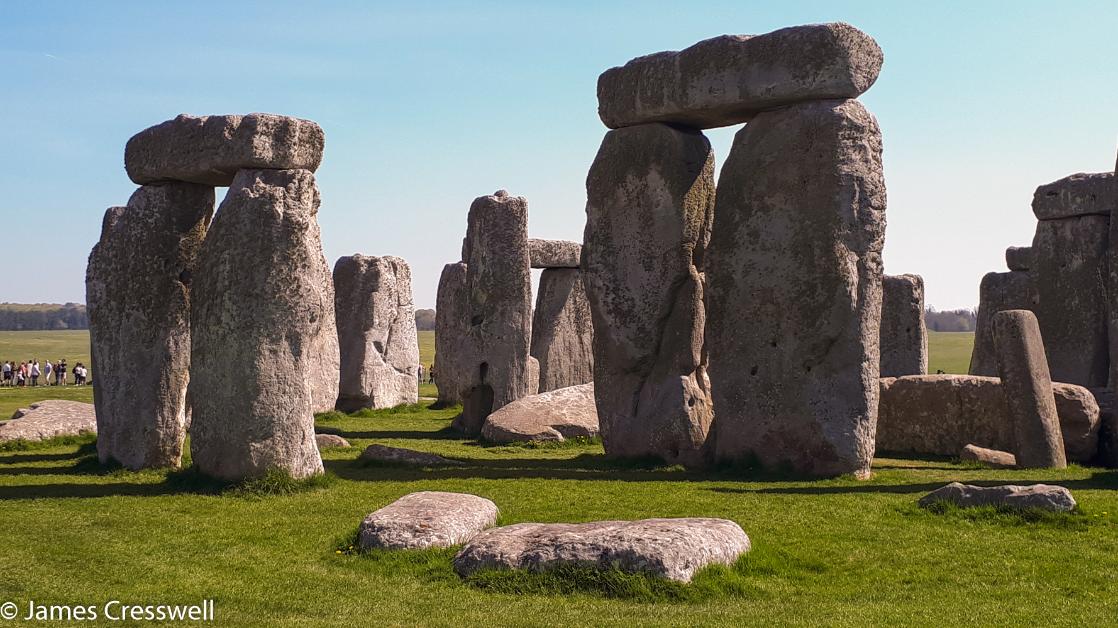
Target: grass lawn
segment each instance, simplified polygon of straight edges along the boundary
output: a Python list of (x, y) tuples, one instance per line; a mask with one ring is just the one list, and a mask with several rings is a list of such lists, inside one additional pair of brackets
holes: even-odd
[(966, 374), (969, 369), (970, 360), (974, 342), (974, 332), (939, 332), (929, 331), (929, 361), (928, 372), (933, 374), (940, 370), (953, 374)]
[[(319, 430), (343, 434), (356, 448), (326, 451), (326, 466), (336, 479), (323, 488), (287, 495), (259, 496), (201, 491), (175, 473), (106, 471), (96, 466), (89, 443), (0, 453), (0, 487), (4, 524), (0, 528), (0, 600), (98, 604), (110, 599), (173, 604), (213, 597), (218, 625), (672, 625), (885, 625), (1035, 624), (1040, 619), (1062, 625), (1112, 625), (1118, 617), (1118, 575), (1112, 567), (1118, 550), (1118, 472), (1075, 467), (1065, 471), (989, 471), (942, 461), (877, 459), (872, 480), (801, 481), (688, 472), (676, 467), (637, 467), (610, 462), (597, 444), (545, 448), (487, 447), (455, 437), (445, 429), (456, 410), (418, 409), (320, 421)], [(460, 581), (449, 568), (453, 551), (351, 555), (346, 544), (364, 515), (407, 493), (422, 490), (463, 491), (493, 499), (502, 510), (501, 522), (559, 522), (689, 516), (723, 517), (737, 521), (753, 539), (754, 550), (732, 570), (714, 570), (699, 577), (720, 595), (683, 602), (655, 596), (582, 590), (565, 595), (486, 588)], [(930, 514), (915, 507), (917, 497), (951, 480), (1060, 483), (1074, 490), (1083, 514), (1038, 522), (988, 513), (974, 517)], [(469, 466), (439, 470), (359, 466), (354, 459), (362, 447), (373, 442), (414, 448), (463, 459)]]

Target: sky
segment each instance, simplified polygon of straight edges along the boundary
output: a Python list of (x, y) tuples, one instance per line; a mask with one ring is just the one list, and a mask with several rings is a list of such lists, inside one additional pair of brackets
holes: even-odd
[[(1073, 173), (1114, 170), (1118, 143), (1118, 3), (1111, 2), (796, 2), (707, 1), (671, 2), (252, 2), (0, 2), (0, 259), (0, 302), (84, 302), (84, 271), (106, 207), (124, 204), (135, 189), (122, 168), (125, 142), (136, 132), (177, 115), (273, 112), (316, 120), (325, 130), (327, 149), (317, 177), (322, 199), (319, 217), (327, 263), (350, 253), (403, 256), (411, 265), (417, 307), (433, 307), (441, 267), (458, 259), (470, 201), (501, 188), (528, 199), (530, 236), (581, 241), (585, 217), (585, 176), (606, 130), (597, 117), (596, 82), (600, 72), (643, 54), (678, 49), (719, 34), (759, 34), (794, 24), (847, 21), (876, 38), (886, 59), (878, 82), (860, 98), (882, 126), (888, 199), (885, 272), (922, 274), (929, 304), (939, 309), (975, 308), (982, 274), (1005, 269), (1004, 248), (1029, 244), (1036, 224), (1029, 206), (1035, 187)], [(720, 167), (736, 127), (708, 131)]]

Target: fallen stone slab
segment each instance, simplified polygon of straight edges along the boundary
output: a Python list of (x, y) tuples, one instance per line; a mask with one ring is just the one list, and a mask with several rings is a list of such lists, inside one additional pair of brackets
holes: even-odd
[(1034, 194), (1032, 205), (1033, 212), (1038, 220), (1051, 220), (1090, 215), (1110, 216), (1112, 211), (1118, 206), (1118, 191), (1113, 172), (1101, 173), (1078, 173), (1038, 187)]
[(602, 73), (598, 81), (599, 115), (605, 125), (613, 129), (647, 123), (662, 122), (702, 129), (745, 123), (759, 112), (799, 102), (857, 97), (875, 83), (883, 62), (883, 52), (871, 37), (847, 23), (830, 23), (789, 27), (762, 35), (725, 35), (705, 40), (683, 50), (645, 55)]
[(314, 121), (266, 113), (252, 113), (247, 115), (227, 115), (195, 116), (184, 114), (139, 132), (128, 141), (125, 152), (125, 168), (132, 181), (140, 185), (166, 181), (182, 181), (220, 187), (230, 186), (239, 169), (299, 169), (314, 172), (321, 162), (324, 146), (324, 132)]
[(1071, 512), (1078, 505), (1068, 488), (1053, 485), (1037, 484), (1025, 486), (1011, 485), (984, 487), (954, 482), (932, 492), (920, 499), (918, 503), (922, 507), (927, 508), (938, 502), (952, 503), (962, 508), (969, 508), (987, 506), (1003, 507), (1018, 510), (1037, 509), (1058, 512)]
[(317, 446), (320, 450), (326, 448), (347, 448), (352, 446), (344, 437), (332, 434), (320, 434), (315, 434), (315, 439)]
[(1011, 453), (981, 447), (971, 444), (969, 444), (964, 447), (959, 456), (961, 460), (979, 462), (995, 468), (1012, 468), (1016, 467), (1016, 457)]
[(599, 432), (598, 417), (595, 402), (593, 382), (530, 396), (518, 400), (496, 411), (488, 417), (482, 429), (482, 438), (487, 441), (497, 443), (533, 441), (563, 441), (569, 438), (597, 436)]
[(533, 239), (528, 240), (529, 248), (530, 264), (532, 268), (576, 268), (580, 267), (581, 244), (572, 241)]
[(1005, 254), (1006, 264), (1010, 271), (1030, 271), (1033, 265), (1033, 250), (1030, 245), (1025, 247), (1007, 247)]
[(15, 440), (39, 441), (57, 437), (97, 433), (95, 408), (93, 404), (66, 400), (45, 400), (31, 404), (29, 408), (18, 410), (11, 419), (0, 425), (0, 443)]
[(628, 573), (644, 573), (681, 582), (689, 582), (696, 572), (711, 564), (731, 565), (751, 548), (750, 539), (738, 524), (728, 520), (709, 518), (679, 518), (630, 521), (605, 521), (577, 524), (522, 523), (488, 530), (474, 537), (454, 559), (455, 570), (463, 578), (481, 569), (544, 571), (561, 566), (578, 566), (606, 570), (615, 568)]
[(448, 459), (436, 454), (408, 449), (375, 444), (368, 446), (357, 459), (361, 462), (372, 462), (421, 466), (461, 466), (466, 464), (460, 461)]
[(499, 512), (497, 506), (490, 500), (470, 494), (443, 492), (423, 491), (406, 495), (392, 503), (368, 515), (359, 526), (359, 544), (362, 549), (420, 549), (434, 547), (449, 547), (467, 542), (484, 530), (495, 525)]
[[(999, 378), (958, 375), (927, 375), (881, 379), (879, 409), (876, 431), (876, 451), (881, 452), (925, 454), (956, 456), (964, 446), (972, 443), (1003, 451), (1014, 451), (1016, 441), (1002, 382)], [(1082, 463), (1091, 462), (1099, 447), (1100, 412), (1098, 404), (1089, 390), (1071, 384), (1053, 383), (1053, 389), (1067, 460)]]

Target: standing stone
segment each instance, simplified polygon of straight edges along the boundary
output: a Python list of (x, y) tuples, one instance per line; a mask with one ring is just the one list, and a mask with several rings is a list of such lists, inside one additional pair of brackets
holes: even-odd
[(171, 180), (192, 182), (212, 186), (229, 186), (240, 169), (304, 169), (314, 172), (321, 162), (324, 146), (324, 131), (313, 121), (267, 113), (254, 113), (246, 115), (191, 116), (184, 114), (139, 132), (128, 141), (125, 152), (125, 167), (130, 178), (139, 185)]
[(767, 467), (788, 467), (800, 473), (823, 476), (851, 473), (863, 478), (869, 474), (877, 418), (882, 261), (885, 224), (886, 192), (881, 163), (882, 140), (876, 119), (856, 100), (833, 100), (803, 104), (761, 114), (738, 133), (721, 173), (707, 273), (709, 282), (707, 343), (716, 412), (713, 433), (716, 458), (728, 461), (752, 459)]
[(799, 102), (856, 97), (874, 84), (883, 63), (883, 52), (871, 37), (847, 23), (830, 23), (789, 27), (759, 36), (727, 35), (705, 40), (679, 52), (663, 52), (639, 57), (600, 75), (598, 85), (599, 114), (604, 124), (612, 129), (657, 121), (699, 128), (721, 127), (748, 121), (759, 112)]
[(92, 249), (86, 275), (86, 283), (92, 357), (97, 370), (94, 392), (99, 437), (96, 444), (101, 462), (113, 460), (130, 469), (179, 466), (186, 430), (186, 397), (190, 368), (190, 287), (197, 255), (214, 211), (214, 190), (210, 187), (186, 182), (142, 186), (132, 195), (126, 207), (111, 207), (105, 214), (100, 241)]
[(1026, 310), (1035, 311), (1038, 303), (1037, 291), (1031, 273), (1022, 271), (1014, 271), (1000, 273), (992, 272), (985, 275), (980, 284), (980, 295), (972, 353), (968, 371), (970, 375), (994, 377), (998, 375), (994, 337), (993, 318), (996, 313), (1007, 310)]
[(411, 284), (410, 268), (405, 260), (397, 257), (377, 257), (354, 255), (340, 258), (334, 266), (335, 309), (339, 337), (341, 369), (337, 409), (348, 413), (363, 408), (388, 408), (418, 402), (418, 381), (419, 351)]
[(485, 419), (492, 411), (534, 392), (531, 388), (529, 361), (531, 326), (531, 285), (527, 231), (527, 201), (522, 197), (513, 197), (501, 189), (493, 195), (476, 198), (469, 211), (466, 249), (468, 310), (466, 320), (469, 326), (461, 364), (463, 378), (463, 412), (454, 421), (455, 428), (468, 435), (479, 435)]
[(298, 478), (321, 473), (323, 468), (315, 442), (313, 414), (326, 391), (337, 397), (339, 354), (331, 273), (323, 256), (318, 223), (319, 196), (313, 175), (307, 170), (241, 170), (228, 191), (199, 254), (192, 294), (191, 454), (195, 465), (205, 474), (228, 480), (256, 477), (276, 468)]
[(460, 366), (465, 348), (469, 325), (468, 309), (467, 266), (463, 262), (444, 265), (437, 290), (434, 376), (438, 391), (437, 406), (441, 408), (462, 403), (465, 377)]
[(1107, 386), (1109, 375), (1108, 316), (1107, 287), (1108, 280), (1109, 216), (1088, 215), (1054, 220), (1043, 220), (1038, 223), (1033, 245), (1036, 266), (1032, 272), (1038, 295), (1038, 304), (1034, 311), (1039, 322), (1052, 376), (1055, 381), (1075, 384), (1090, 388)]
[(922, 375), (927, 373), (928, 356), (927, 333), (924, 318), (924, 283), (922, 277), (912, 274), (895, 276), (884, 275), (882, 285), (882, 303), (880, 345), (881, 360), (880, 377), (893, 377), (909, 375)]
[(548, 268), (541, 273), (532, 326), (531, 355), (539, 361), (539, 392), (545, 392), (587, 383), (593, 381), (593, 328), (590, 309), (580, 271), (576, 269)]
[(659, 124), (648, 124), (607, 132), (587, 178), (588, 202), (582, 264), (584, 282), (593, 318), (595, 395), (605, 451), (612, 456), (636, 457), (653, 456), (672, 462), (700, 463), (713, 412), (703, 344), (704, 317), (702, 264), (709, 238), (714, 202), (714, 158), (708, 139), (700, 132)]
[(995, 314), (994, 321), (999, 371), (1014, 428), (1016, 447), (1014, 453), (1018, 467), (1067, 468), (1060, 423), (1040, 329), (1034, 314), (1026, 310), (1009, 310)]
[(1026, 247), (1007, 247), (1005, 255), (1007, 266), (1011, 271), (1028, 271), (1032, 269), (1033, 265), (1033, 250), (1031, 246)]

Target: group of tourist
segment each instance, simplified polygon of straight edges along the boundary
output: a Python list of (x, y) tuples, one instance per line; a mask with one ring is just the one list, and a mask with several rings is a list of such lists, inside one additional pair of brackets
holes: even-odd
[(31, 386), (39, 386), (42, 379), (42, 385), (54, 385), (63, 386), (68, 385), (67, 375), (69, 371), (73, 376), (73, 384), (79, 386), (86, 385), (88, 380), (88, 370), (86, 366), (79, 362), (70, 370), (65, 359), (60, 359), (53, 363), (49, 360), (41, 367), (37, 360), (32, 359), (24, 362), (4, 361), (2, 365), (2, 379), (0, 379), (0, 386), (16, 387)]
[(417, 374), (418, 382), (419, 384), (428, 383), (435, 383), (435, 370), (433, 365), (427, 367), (421, 363), (418, 368)]

